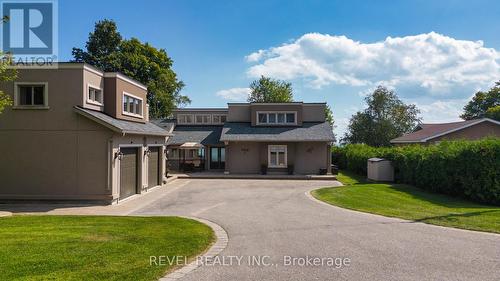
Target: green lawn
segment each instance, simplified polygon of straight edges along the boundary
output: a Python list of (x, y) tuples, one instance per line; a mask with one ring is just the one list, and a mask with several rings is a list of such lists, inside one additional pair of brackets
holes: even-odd
[(15, 216), (0, 218), (0, 275), (2, 280), (156, 280), (173, 266), (150, 266), (150, 256), (184, 256), (193, 257), (205, 250), (214, 241), (214, 235), (210, 227), (196, 221), (177, 217), (116, 217), (94, 216)]
[(367, 181), (365, 178), (354, 173), (346, 170), (340, 170), (337, 176), (337, 180), (341, 182), (344, 185), (352, 185), (362, 183), (366, 183)]
[[(388, 216), (395, 217), (438, 225), (467, 229), (500, 233), (500, 207), (479, 204), (457, 198), (439, 194), (430, 193), (412, 186), (399, 184), (386, 184), (364, 183), (340, 187), (330, 188), (325, 188), (313, 191), (313, 196), (320, 200), (340, 207)], [(350, 183), (359, 181), (348, 176), (349, 173), (342, 172), (344, 178), (338, 177), (342, 183)]]

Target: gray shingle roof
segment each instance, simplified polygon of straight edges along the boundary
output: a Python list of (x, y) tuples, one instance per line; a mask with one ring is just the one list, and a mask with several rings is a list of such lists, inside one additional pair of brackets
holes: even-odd
[(114, 131), (119, 133), (130, 134), (149, 135), (158, 136), (167, 136), (171, 135), (165, 130), (149, 122), (147, 123), (141, 123), (129, 121), (122, 120), (114, 118), (102, 112), (86, 109), (76, 106), (74, 108), (77, 113), (90, 119)]
[(150, 122), (162, 128), (168, 132), (172, 132), (175, 126), (175, 120), (173, 119), (150, 119)]
[(221, 137), (221, 141), (326, 141), (331, 142), (335, 141), (332, 129), (328, 122), (324, 122), (320, 123), (316, 122), (304, 122), (301, 127), (266, 127), (254, 126), (252, 127), (250, 123), (237, 123), (229, 122), (224, 125)]
[(173, 136), (168, 139), (167, 144), (170, 145), (180, 145), (187, 142), (195, 142), (199, 143), (203, 145), (220, 145), (224, 144), (220, 140), (222, 126), (176, 126), (173, 132)]

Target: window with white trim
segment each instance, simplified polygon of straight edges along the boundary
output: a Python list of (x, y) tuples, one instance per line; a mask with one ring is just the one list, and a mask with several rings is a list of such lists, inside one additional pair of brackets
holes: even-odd
[(195, 115), (195, 122), (198, 124), (207, 124), (211, 123), (211, 115), (209, 114), (199, 114)]
[(177, 123), (180, 124), (192, 124), (194, 120), (193, 119), (193, 115), (191, 114), (178, 114), (177, 117)]
[(91, 103), (96, 103), (101, 105), (103, 103), (103, 99), (102, 90), (98, 88), (90, 86), (88, 88), (88, 98), (87, 100)]
[(285, 145), (269, 145), (268, 148), (268, 167), (275, 168), (282, 168), (287, 167), (287, 146)]
[(226, 122), (227, 116), (228, 115), (222, 114), (213, 114), (212, 117), (212, 122), (215, 124), (222, 124)]
[(48, 100), (47, 93), (47, 83), (39, 84), (15, 84), (16, 89), (15, 94), (16, 94), (15, 99), (15, 106), (22, 107), (36, 108), (37, 107), (48, 107), (47, 100)]
[(142, 99), (139, 98), (131, 95), (125, 94), (123, 96), (123, 111), (124, 115), (130, 115), (135, 116), (142, 117)]
[(257, 124), (274, 125), (293, 125), (297, 124), (297, 113), (295, 112), (257, 112)]

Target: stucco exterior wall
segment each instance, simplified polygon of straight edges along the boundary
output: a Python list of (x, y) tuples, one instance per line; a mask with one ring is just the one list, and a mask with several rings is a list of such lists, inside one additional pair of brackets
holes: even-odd
[(450, 133), (446, 135), (435, 138), (428, 141), (428, 143), (434, 143), (439, 141), (448, 140), (457, 140), (461, 139), (470, 140), (476, 140), (487, 137), (491, 136), (492, 137), (500, 137), (500, 125), (497, 125), (490, 122), (483, 122), (476, 125), (468, 127), (464, 129)]
[(328, 168), (330, 159), (328, 151), (329, 144), (325, 142), (286, 142), (282, 143), (258, 142), (230, 142), (226, 149), (226, 163), (228, 172), (236, 174), (251, 174), (260, 173), (261, 165), (268, 165), (268, 145), (287, 145), (287, 165), (294, 165), (294, 172), (297, 174), (318, 174), (320, 168)]
[(326, 104), (305, 104), (303, 105), (302, 116), (303, 122), (325, 122), (325, 110)]
[(251, 122), (250, 104), (229, 104), (228, 109), (228, 114), (227, 121), (230, 122)]
[(0, 191), (0, 199), (74, 199), (111, 200), (111, 193), (106, 190), (106, 142), (112, 135), (111, 131), (86, 119), (74, 113), (77, 120), (77, 126), (72, 130), (0, 130), (0, 171), (2, 171), (2, 187)]
[[(84, 68), (83, 73), (83, 78), (82, 101), (83, 107), (94, 110), (100, 111), (104, 111), (104, 88), (105, 90), (104, 83), (104, 78), (102, 73), (100, 74), (96, 73), (96, 71), (90, 71)], [(100, 89), (103, 96), (103, 101), (102, 105), (98, 105), (88, 100), (89, 87), (97, 88)]]

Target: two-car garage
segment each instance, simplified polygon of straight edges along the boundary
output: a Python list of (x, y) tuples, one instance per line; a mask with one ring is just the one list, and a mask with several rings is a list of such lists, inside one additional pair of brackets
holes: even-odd
[[(121, 147), (120, 150), (121, 157), (120, 162), (120, 188), (119, 190), (120, 194), (119, 198), (124, 199), (128, 197), (141, 192), (141, 173), (140, 173), (142, 166), (140, 162), (142, 158), (139, 157), (139, 147)], [(146, 170), (145, 173), (147, 176), (147, 187), (150, 188), (157, 186), (161, 184), (162, 176), (160, 162), (161, 164), (161, 151), (160, 146), (150, 146), (145, 151), (146, 159), (143, 161), (148, 165), (144, 165)]]

